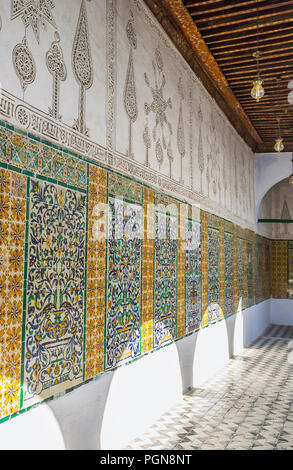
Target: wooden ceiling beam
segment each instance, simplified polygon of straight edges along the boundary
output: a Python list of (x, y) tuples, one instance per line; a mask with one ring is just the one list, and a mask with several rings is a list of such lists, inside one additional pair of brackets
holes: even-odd
[[(213, 50), (213, 54), (217, 61), (219, 63), (234, 57), (236, 58), (241, 57), (245, 58), (246, 57), (251, 57), (253, 51), (255, 51), (257, 44), (251, 43), (247, 43), (247, 45), (243, 47), (235, 46), (229, 49), (221, 50)], [(277, 42), (259, 45), (259, 49), (263, 52), (264, 56), (267, 53), (277, 51), (285, 51), (289, 49), (293, 48), (293, 29), (292, 34), (287, 36), (283, 38)]]
[[(235, 21), (229, 23), (227, 19), (227, 23), (224, 27), (225, 20), (222, 24), (219, 23), (208, 26), (204, 26), (201, 30), (202, 37), (207, 40), (211, 37), (217, 37), (228, 34), (232, 31), (236, 34), (253, 30), (255, 30), (255, 35), (259, 24), (259, 31), (261, 28), (273, 26), (277, 24), (281, 24), (281, 25), (285, 22), (293, 22), (293, 9), (286, 9), (280, 14), (280, 10), (273, 13), (269, 14), (258, 23), (257, 20), (247, 21), (247, 17), (243, 22), (239, 20), (239, 27), (235, 27)], [(212, 29), (216, 29), (216, 31), (209, 31)]]
[(245, 108), (247, 113), (252, 113), (251, 117), (252, 121), (257, 117), (258, 121), (262, 120), (261, 119), (261, 115), (266, 120), (268, 119), (269, 115), (276, 116), (274, 117), (281, 116), (282, 114), (287, 117), (289, 116), (282, 110), (279, 110), (277, 107), (276, 110), (271, 110), (269, 107), (270, 105), (267, 106), (267, 110), (265, 106), (262, 106), (261, 110), (257, 111), (255, 106), (253, 105), (246, 105)]
[[(243, 79), (239, 78), (230, 79), (229, 82), (230, 87), (232, 87), (236, 84), (240, 84), (241, 87), (244, 83), (251, 84), (253, 80), (256, 77), (253, 74), (249, 76), (244, 78)], [(267, 74), (262, 74), (262, 78), (264, 79), (264, 88), (267, 80), (277, 77), (275, 76), (278, 74), (274, 73), (265, 73)], [(282, 75), (283, 79), (288, 79), (288, 83), (291, 79), (292, 81), (292, 73), (288, 75), (288, 74), (283, 73)]]
[(261, 50), (263, 46), (264, 47), (274, 43), (279, 40), (283, 40), (287, 38), (291, 38), (293, 33), (293, 26), (292, 24), (287, 27), (284, 27), (272, 34), (272, 30), (259, 35), (259, 41), (255, 33), (246, 37), (241, 38), (237, 39), (229, 39), (226, 43), (222, 41), (214, 44), (209, 45), (210, 50), (214, 53), (225, 53), (230, 47), (237, 48), (242, 48), (248, 45), (254, 51), (257, 47), (258, 43)]
[[(283, 93), (278, 93), (268, 89), (268, 87), (265, 87), (265, 94), (262, 100), (272, 100), (284, 97), (288, 98), (289, 89), (283, 91)], [(243, 102), (244, 99), (252, 99), (250, 93), (252, 86), (251, 84), (250, 86), (245, 88), (243, 87), (236, 90), (234, 90), (238, 97), (239, 97), (239, 101)]]
[[(288, 97), (288, 95), (290, 91), (288, 88), (288, 86), (280, 88), (276, 88), (268, 84), (265, 84), (265, 90), (266, 92), (264, 98), (267, 97), (271, 98), (275, 96), (283, 95)], [(233, 88), (234, 93), (236, 93), (240, 100), (245, 96), (250, 96), (251, 85), (246, 85), (239, 87), (237, 87)]]
[[(280, 74), (276, 74), (271, 77), (267, 77), (265, 81), (266, 89), (271, 90), (272, 90), (277, 93), (277, 90), (283, 90), (287, 89), (289, 93), (289, 91), (288, 87), (290, 79), (291, 76), (286, 76), (283, 72), (280, 76)], [(234, 90), (237, 91), (242, 91), (244, 90), (243, 85), (238, 86), (240, 87), (235, 87)]]
[[(255, 0), (250, 0), (240, 1), (234, 0), (233, 3), (229, 0), (223, 0), (204, 2), (189, 2), (182, 0), (185, 6), (189, 11), (195, 7), (199, 14), (211, 13), (215, 11), (230, 9), (240, 8), (244, 6), (255, 4)], [(268, 0), (260, 0), (259, 1), (260, 6), (263, 2), (267, 2)], [(275, 1), (273, 0), (269, 0), (270, 1)]]
[(285, 113), (284, 111), (277, 111), (273, 110), (271, 111), (268, 109), (263, 109), (259, 112), (259, 116), (257, 112), (256, 112), (255, 116), (252, 116), (252, 120), (256, 119), (257, 117), (258, 122), (262, 122), (267, 123), (267, 120), (271, 117), (276, 123), (276, 118), (278, 117), (283, 118), (285, 121), (284, 127), (287, 122), (287, 120), (293, 120), (293, 116), (289, 113)]
[[(267, 119), (270, 115), (276, 118), (278, 116), (282, 116), (287, 119), (287, 118), (290, 119), (290, 115), (293, 120), (293, 114), (292, 114), (285, 112), (286, 108), (279, 110), (279, 106), (276, 106), (276, 109), (272, 109), (269, 104), (268, 106), (262, 106), (259, 112), (257, 107), (254, 107), (253, 112), (255, 112), (257, 116), (258, 112), (263, 118), (266, 122)], [(254, 119), (254, 117), (251, 118)]]
[[(286, 56), (283, 60), (275, 61), (269, 61), (265, 63), (260, 64), (259, 68), (261, 76), (267, 72), (265, 71), (275, 70), (279, 70), (281, 65), (282, 69), (292, 68), (293, 57)], [(256, 64), (253, 64), (245, 66), (237, 66), (237, 68), (235, 71), (235, 66), (225, 67), (221, 67), (223, 71), (228, 78), (235, 75), (240, 75), (244, 76), (248, 73), (257, 73), (258, 69)]]
[(247, 111), (249, 108), (253, 108), (255, 110), (260, 110), (262, 113), (264, 109), (269, 108), (273, 110), (275, 111), (273, 112), (282, 112), (287, 115), (286, 110), (288, 110), (288, 106), (287, 108), (288, 103), (285, 99), (277, 101), (272, 100), (270, 101), (263, 101), (264, 98), (262, 98), (260, 106), (260, 102), (256, 104), (252, 103), (252, 99), (250, 96), (250, 100), (244, 101), (242, 101), (242, 105)]
[[(218, 62), (222, 69), (225, 67), (233, 66), (237, 65), (242, 66), (248, 65), (257, 61), (253, 56), (251, 52), (250, 52), (245, 55), (247, 56), (235, 54), (228, 57), (230, 58), (218, 59)], [(263, 54), (260, 61), (259, 60), (260, 65), (266, 63), (271, 60), (274, 62), (276, 60), (283, 57), (293, 57), (293, 39), (292, 44), (288, 46), (281, 49), (275, 50), (274, 51), (270, 50)]]
[[(285, 130), (285, 127), (287, 127), (289, 121), (293, 121), (293, 117), (289, 117), (281, 114), (279, 113), (273, 113), (265, 112), (261, 114), (259, 114), (251, 115), (251, 119), (254, 124), (258, 129), (262, 126), (269, 127), (271, 128), (272, 121), (275, 125), (278, 125), (277, 119), (278, 117), (282, 117), (287, 120), (286, 121), (284, 125), (282, 126), (282, 130)], [(248, 115), (250, 111), (248, 109)]]
[[(255, 123), (255, 125), (257, 129), (262, 135), (264, 140), (265, 140), (266, 136), (271, 135), (277, 137), (279, 133), (276, 120), (271, 120), (268, 127), (266, 128)], [(285, 132), (285, 130), (284, 129), (280, 129), (280, 135), (284, 138), (286, 138), (289, 134), (290, 138), (292, 138), (290, 135), (290, 129)], [(289, 121), (291, 126), (292, 128), (292, 125), (293, 121)]]
[[(259, 126), (263, 124), (265, 126), (270, 126), (271, 128), (271, 122), (272, 122), (277, 125), (277, 117), (281, 117), (283, 116), (285, 120), (285, 115), (283, 115), (279, 113), (272, 113), (264, 110), (263, 114), (256, 114), (253, 116), (251, 116), (251, 118), (254, 123), (254, 124)], [(292, 121), (293, 117), (290, 117), (286, 116), (286, 122), (283, 127), (284, 129), (286, 123), (287, 126), (288, 121)]]
[[(220, 24), (228, 23), (231, 19), (236, 23), (243, 21), (247, 21), (247, 16), (252, 20), (257, 20), (257, 7), (255, 7), (255, 0), (254, 3), (254, 8), (247, 8), (246, 6), (240, 7), (240, 6), (234, 11), (228, 11), (222, 8), (217, 9), (218, 14), (211, 15), (211, 11), (204, 14), (202, 12), (198, 12), (198, 10), (190, 10), (191, 16), (195, 18), (196, 24), (205, 27), (204, 23), (208, 23), (210, 25), (219, 23)], [(269, 4), (266, 3), (265, 5), (259, 7), (259, 13), (264, 12), (271, 14), (276, 13), (278, 10), (282, 12), (281, 7), (288, 7), (288, 0), (284, 1), (278, 1), (280, 2), (273, 1)], [(229, 9), (235, 9), (235, 5), (234, 5), (229, 2), (226, 3), (230, 3)], [(260, 19), (263, 17), (267, 17), (268, 15), (262, 16), (260, 13), (259, 18)]]
[(285, 106), (287, 107), (292, 106), (288, 101), (288, 96), (286, 93), (273, 95), (269, 93), (265, 93), (264, 97), (257, 103), (252, 97), (251, 98), (250, 93), (245, 96), (240, 97), (241, 103), (247, 102), (248, 104), (255, 103), (258, 108), (259, 109), (267, 103), (272, 107), (280, 107), (280, 108)]
[(285, 69), (290, 68), (293, 62), (293, 57), (286, 56), (282, 60), (276, 61), (270, 60), (262, 64), (258, 69), (256, 64), (252, 64), (244, 66), (245, 65), (240, 65), (236, 63), (228, 66), (221, 66), (222, 71), (226, 75), (229, 81), (231, 76), (239, 75), (244, 76), (248, 73), (249, 74), (253, 73), (257, 74), (259, 69), (261, 75), (265, 74), (267, 70), (268, 71), (274, 70), (278, 71), (281, 67)]
[[(264, 136), (264, 141), (265, 141), (271, 145), (273, 148), (274, 144), (274, 140), (278, 137), (278, 132), (275, 131), (273, 127), (269, 129), (268, 129), (266, 133), (264, 129), (258, 129)], [(285, 142), (286, 139), (287, 145), (290, 141), (293, 142), (292, 138), (289, 133), (285, 133), (287, 134), (282, 133), (282, 137), (284, 140), (284, 144)], [(292, 148), (291, 146), (291, 150), (292, 152)]]
[[(260, 110), (264, 106), (273, 106), (280, 107), (284, 106), (284, 113), (286, 108), (288, 104), (287, 97), (285, 96), (281, 97), (279, 96), (274, 98), (270, 97), (263, 97), (261, 100), (261, 105), (259, 108)], [(252, 97), (249, 95), (246, 96), (248, 97), (240, 99), (241, 104), (244, 109), (247, 110), (250, 105), (251, 107), (252, 103)]]
[(265, 110), (262, 112), (266, 113), (258, 116), (257, 115), (251, 119), (253, 119), (253, 120), (257, 119), (259, 124), (262, 124), (268, 126), (269, 120), (273, 121), (273, 122), (277, 123), (277, 118), (280, 117), (281, 122), (280, 127), (285, 128), (288, 120), (293, 120), (293, 115), (272, 112), (270, 111)]
[(187, 8), (195, 6), (199, 6), (211, 4), (219, 3), (223, 1), (224, 0), (209, 0), (197, 2), (185, 0), (183, 0), (183, 3), (185, 6)]
[[(214, 48), (213, 44), (221, 43), (221, 47), (223, 47), (223, 43), (225, 43), (237, 40), (246, 40), (253, 38), (253, 39), (257, 45), (257, 29), (254, 27), (235, 31), (229, 30), (218, 35), (214, 33), (208, 36), (203, 36), (205, 41), (209, 48), (211, 47)], [(284, 24), (289, 24), (288, 28), (292, 34), (293, 24), (293, 17), (284, 20), (282, 20), (271, 23), (263, 27), (263, 29), (259, 29), (259, 41), (261, 42), (263, 35), (272, 42), (280, 33), (283, 38)]]
[[(184, 7), (188, 9), (192, 7), (201, 7), (206, 5), (210, 5), (219, 4), (223, 2), (223, 0), (209, 0), (197, 2), (193, 1), (185, 0), (183, 0)], [(242, 1), (239, 2), (242, 3)], [(264, 0), (259, 0), (262, 1)]]
[[(229, 77), (229, 83), (231, 87), (237, 83), (241, 84), (242, 85), (244, 83), (248, 83), (252, 85), (253, 80), (256, 78), (257, 74), (255, 73), (251, 73), (251, 74), (243, 76), (238, 76), (232, 75), (234, 76)], [(263, 87), (266, 88), (266, 79), (269, 78), (275, 77), (274, 72), (275, 71), (271, 71), (271, 72), (262, 73), (261, 78), (262, 76), (263, 82)], [(293, 66), (291, 66), (292, 73), (291, 71), (290, 76), (292, 80), (293, 74)], [(288, 92), (289, 94), (289, 89)]]
[[(278, 137), (278, 133), (273, 131), (270, 129), (266, 130), (268, 131), (266, 133), (265, 130), (261, 129), (260, 130), (264, 135), (264, 141), (271, 144), (272, 148), (274, 144), (274, 140)], [(293, 142), (292, 138), (289, 133), (284, 134), (283, 132), (282, 134), (283, 142), (285, 145), (285, 140), (287, 145), (291, 142), (292, 143)], [(289, 151), (292, 151), (292, 147), (291, 145), (291, 150)]]
[[(268, 96), (267, 90), (264, 96), (258, 104), (262, 103), (265, 104), (267, 103), (273, 106), (275, 106), (279, 104), (281, 106), (285, 106), (289, 104), (288, 101), (288, 94), (284, 93), (283, 95), (276, 95), (276, 96), (269, 94)], [(250, 89), (249, 92), (245, 95), (239, 96), (239, 100), (241, 103), (243, 107), (245, 107), (250, 103), (251, 103), (253, 99), (250, 94)]]
[[(283, 96), (284, 97), (278, 97), (274, 98), (264, 97), (261, 100), (261, 106), (258, 108), (261, 109), (265, 106), (275, 107), (278, 108), (283, 106), (284, 108), (284, 113), (288, 104), (287, 97)], [(240, 101), (242, 105), (242, 107), (246, 110), (247, 110), (249, 106), (253, 106), (252, 101), (252, 97), (248, 95), (246, 99), (241, 99)], [(260, 102), (256, 104), (259, 105)]]

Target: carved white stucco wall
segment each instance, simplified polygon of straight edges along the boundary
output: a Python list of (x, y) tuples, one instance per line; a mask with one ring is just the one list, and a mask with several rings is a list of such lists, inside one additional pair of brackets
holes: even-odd
[(0, 14), (2, 21), (0, 48), (1, 82), (0, 119), (6, 120), (98, 160), (110, 166), (172, 194), (251, 229), (255, 228), (253, 161), (253, 154), (228, 121), (157, 22), (142, 0), (73, 0), (45, 1), (41, 10), (28, 9), (30, 2), (15, 0), (0, 1)]

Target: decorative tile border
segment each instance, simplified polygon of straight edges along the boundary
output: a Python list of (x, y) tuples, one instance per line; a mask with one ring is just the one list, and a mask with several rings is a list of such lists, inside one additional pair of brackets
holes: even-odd
[(0, 417), (5, 417), (17, 411), (20, 407), (21, 387), (22, 332), (22, 318), (24, 291), (25, 243), (26, 213), (26, 177), (18, 172), (13, 172), (0, 167), (0, 296), (0, 369), (1, 373), (0, 388)]
[(143, 354), (149, 352), (153, 349), (153, 313), (154, 291), (153, 281), (154, 263), (154, 247), (153, 243), (154, 231), (154, 192), (150, 189), (144, 187), (143, 200), (143, 210), (144, 224), (143, 228), (144, 232), (143, 245), (142, 274), (142, 315), (141, 338), (141, 353)]
[(95, 376), (104, 370), (104, 339), (105, 297), (106, 247), (106, 241), (104, 236), (106, 231), (107, 177), (107, 173), (104, 169), (89, 165), (89, 172), (88, 197), (88, 234), (87, 257), (87, 293), (85, 317), (86, 327), (85, 373), (85, 379), (87, 380)]
[(81, 161), (78, 157), (70, 155), (66, 150), (62, 150), (57, 147), (54, 147), (47, 142), (45, 144), (37, 139), (32, 139), (28, 134), (14, 132), (13, 126), (5, 127), (0, 124), (0, 160), (13, 165), (23, 170), (27, 170), (45, 177), (46, 178), (55, 180), (85, 189), (86, 185), (86, 163)]

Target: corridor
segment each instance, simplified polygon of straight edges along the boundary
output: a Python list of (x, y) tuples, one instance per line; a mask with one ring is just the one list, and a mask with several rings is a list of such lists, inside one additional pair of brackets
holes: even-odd
[(293, 337), (293, 326), (284, 326), (270, 325), (256, 341), (240, 355), (234, 356), (224, 368), (201, 388), (197, 388), (186, 394), (181, 402), (166, 413), (143, 435), (131, 442), (125, 449), (151, 450), (257, 450), (293, 450), (293, 366), (288, 363), (288, 343)]

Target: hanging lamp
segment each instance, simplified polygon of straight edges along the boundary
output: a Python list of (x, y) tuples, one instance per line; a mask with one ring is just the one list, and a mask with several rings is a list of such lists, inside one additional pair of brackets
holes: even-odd
[(259, 65), (259, 59), (262, 55), (262, 53), (259, 49), (259, 17), (258, 0), (257, 1), (257, 50), (251, 54), (256, 59), (257, 65), (257, 77), (253, 80), (252, 85), (253, 83), (253, 87), (251, 90), (251, 94), (252, 98), (256, 100), (256, 102), (260, 102), (258, 101), (263, 97), (265, 93), (264, 89), (262, 85), (263, 81), (260, 76)]
[(275, 142), (274, 149), (276, 152), (280, 152), (284, 150), (284, 146), (282, 136), (281, 138), (280, 127), (280, 118), (277, 118), (278, 124), (279, 134)]

